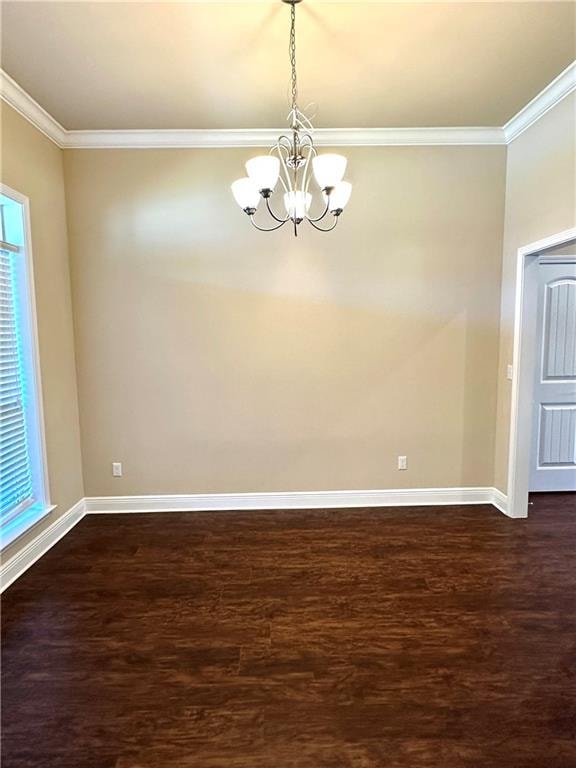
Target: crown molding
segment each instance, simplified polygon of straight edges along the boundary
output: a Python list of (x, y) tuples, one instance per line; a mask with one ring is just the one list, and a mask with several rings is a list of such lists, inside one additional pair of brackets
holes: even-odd
[[(214, 129), (210, 130), (196, 129), (172, 130), (115, 130), (71, 131), (67, 132), (63, 146), (69, 148), (212, 148), (267, 147), (276, 142), (279, 135), (286, 132), (286, 128), (272, 129)], [(314, 130), (314, 142), (316, 146), (344, 147), (349, 146), (402, 146), (425, 145), (495, 145), (506, 144), (502, 128), (439, 128), (352, 128), (332, 129), (320, 128)]]
[(576, 90), (576, 61), (571, 64), (522, 109), (504, 125), (503, 130), (505, 135), (506, 143), (510, 143), (567, 96)]
[(0, 67), (0, 97), (59, 147), (64, 147), (69, 132), (44, 109), (19, 85)]
[[(171, 130), (67, 130), (44, 109), (0, 67), (0, 97), (62, 149), (123, 148), (127, 149), (174, 148), (219, 148), (270, 147), (286, 129), (193, 129)], [(322, 128), (314, 130), (314, 141), (317, 146), (332, 147), (361, 146), (452, 146), (507, 145), (566, 96), (576, 89), (576, 62), (574, 62), (503, 127), (425, 127), (403, 128)]]

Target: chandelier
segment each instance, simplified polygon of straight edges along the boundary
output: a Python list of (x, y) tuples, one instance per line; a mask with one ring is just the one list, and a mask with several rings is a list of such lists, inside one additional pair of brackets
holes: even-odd
[[(291, 135), (281, 135), (268, 154), (251, 158), (246, 164), (247, 177), (239, 179), (231, 185), (232, 192), (237, 203), (248, 216), (253, 226), (260, 231), (273, 231), (282, 227), (288, 222), (292, 222), (294, 234), (297, 237), (299, 225), (305, 220), (316, 229), (325, 232), (333, 230), (342, 212), (349, 200), (352, 188), (350, 183), (342, 180), (346, 169), (347, 159), (341, 155), (329, 153), (319, 154), (315, 149), (311, 133), (313, 127), (309, 119), (300, 111), (297, 102), (295, 7), (301, 0), (281, 0), (291, 6), (291, 17), (289, 51), (291, 70), (291, 109), (288, 117)], [(321, 192), (323, 210), (316, 216), (309, 215), (312, 204), (312, 194), (309, 190), (313, 174)], [(271, 199), (279, 182), (282, 191), (285, 212), (279, 215), (272, 207)], [(255, 221), (255, 215), (262, 199), (272, 226), (262, 226)], [(329, 226), (320, 225), (325, 220)]]

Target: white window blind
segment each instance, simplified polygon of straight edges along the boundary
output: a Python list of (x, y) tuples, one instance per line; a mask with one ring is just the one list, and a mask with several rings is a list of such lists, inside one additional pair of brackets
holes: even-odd
[(35, 314), (33, 274), (28, 218), (28, 205), (26, 197), (0, 184), (0, 534), (2, 547), (7, 546), (50, 511), (45, 463), (39, 364)]
[(19, 250), (9, 250), (2, 248), (0, 252), (0, 459), (0, 515), (3, 524), (34, 503), (29, 449), (28, 445), (26, 412), (26, 383), (24, 375), (23, 352), (19, 329), (22, 325), (19, 314), (15, 259), (20, 257)]

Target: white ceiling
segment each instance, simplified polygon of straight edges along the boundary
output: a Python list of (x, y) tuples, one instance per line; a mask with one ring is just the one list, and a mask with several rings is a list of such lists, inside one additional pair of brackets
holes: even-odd
[[(263, 128), (281, 126), (288, 110), (288, 40), (289, 8), (278, 0), (235, 2), (2, 2), (2, 67), (67, 129)], [(454, 2), (446, 3), (326, 2), (306, 0), (297, 7), (300, 107), (314, 101), (317, 127), (501, 126), (576, 58), (576, 4), (572, 2)]]

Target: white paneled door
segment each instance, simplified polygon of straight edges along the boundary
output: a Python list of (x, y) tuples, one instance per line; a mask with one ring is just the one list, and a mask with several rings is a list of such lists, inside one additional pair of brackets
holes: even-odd
[(576, 258), (556, 259), (541, 259), (539, 265), (537, 324), (536, 370), (534, 385), (533, 429), (530, 482), (530, 491), (565, 491), (576, 490)]

